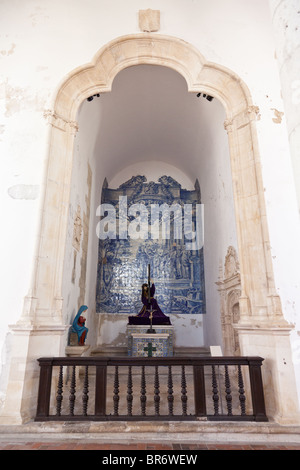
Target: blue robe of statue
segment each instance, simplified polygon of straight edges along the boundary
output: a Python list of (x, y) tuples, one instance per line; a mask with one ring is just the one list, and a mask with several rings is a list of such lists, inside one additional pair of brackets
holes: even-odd
[(84, 340), (83, 342), (84, 342), (87, 336), (88, 329), (89, 328), (85, 327), (85, 323), (82, 319), (82, 313), (88, 309), (88, 307), (84, 305), (79, 308), (77, 315), (76, 315), (72, 325), (72, 331), (77, 333), (78, 337), (78, 342), (80, 343), (82, 336)]

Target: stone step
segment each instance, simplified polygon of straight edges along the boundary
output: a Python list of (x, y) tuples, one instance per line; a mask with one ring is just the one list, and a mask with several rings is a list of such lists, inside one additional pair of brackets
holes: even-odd
[[(98, 346), (91, 351), (90, 355), (93, 357), (105, 357), (103, 356), (112, 357), (122, 357), (127, 356), (127, 347), (118, 347), (102, 346)], [(201, 347), (178, 347), (174, 346), (174, 357), (187, 357), (210, 356), (210, 352), (209, 348)]]

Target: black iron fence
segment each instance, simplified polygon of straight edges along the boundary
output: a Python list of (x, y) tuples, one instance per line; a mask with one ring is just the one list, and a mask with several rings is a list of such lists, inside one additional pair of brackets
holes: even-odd
[(61, 420), (65, 421), (88, 420), (92, 421), (127, 420), (185, 420), (268, 421), (265, 410), (265, 406), (261, 370), (263, 359), (259, 357), (141, 357), (56, 357), (39, 359), (40, 373), (36, 421)]

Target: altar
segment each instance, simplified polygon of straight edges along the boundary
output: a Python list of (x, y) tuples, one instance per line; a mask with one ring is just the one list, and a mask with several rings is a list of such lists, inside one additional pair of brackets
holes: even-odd
[(172, 325), (155, 325), (155, 333), (146, 333), (150, 326), (151, 325), (127, 325), (127, 334), (128, 356), (139, 357), (168, 357), (173, 356), (174, 328)]

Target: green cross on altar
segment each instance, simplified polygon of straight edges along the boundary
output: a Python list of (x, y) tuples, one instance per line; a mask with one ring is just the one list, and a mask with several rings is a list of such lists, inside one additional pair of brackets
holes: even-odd
[(148, 353), (148, 357), (152, 357), (152, 352), (155, 351), (156, 351), (156, 347), (153, 347), (151, 342), (148, 342), (148, 347), (146, 347), (145, 346), (144, 351), (147, 351)]

